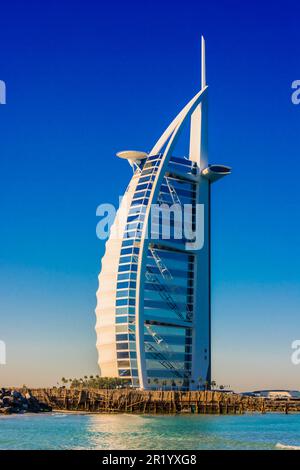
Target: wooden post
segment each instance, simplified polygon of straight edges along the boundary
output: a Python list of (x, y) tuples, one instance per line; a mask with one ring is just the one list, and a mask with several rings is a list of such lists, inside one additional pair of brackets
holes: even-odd
[(289, 404), (290, 403), (286, 402), (285, 409), (285, 414), (288, 414), (289, 412)]

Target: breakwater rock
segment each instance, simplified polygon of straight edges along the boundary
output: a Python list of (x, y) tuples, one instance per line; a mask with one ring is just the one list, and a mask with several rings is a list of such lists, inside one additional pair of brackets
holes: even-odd
[(21, 414), (26, 412), (37, 413), (51, 411), (52, 407), (48, 404), (41, 402), (34, 396), (28, 391), (22, 391), (2, 388), (0, 391), (0, 414), (8, 414), (17, 413)]
[(30, 393), (40, 401), (46, 403), (55, 410), (108, 413), (160, 413), (164, 414), (175, 413), (227, 414), (233, 414), (279, 412), (283, 413), (300, 412), (300, 401), (292, 400), (272, 400), (259, 397), (251, 397), (238, 394), (213, 391), (148, 391), (129, 389), (81, 389), (51, 388), (49, 389), (32, 389)]

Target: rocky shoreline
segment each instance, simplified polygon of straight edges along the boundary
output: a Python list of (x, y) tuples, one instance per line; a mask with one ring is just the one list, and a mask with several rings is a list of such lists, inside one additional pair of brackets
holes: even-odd
[(40, 413), (52, 411), (52, 407), (50, 405), (40, 401), (35, 397), (28, 391), (21, 392), (17, 390), (10, 390), (2, 388), (0, 391), (0, 415), (3, 414), (7, 415), (10, 414), (38, 413)]

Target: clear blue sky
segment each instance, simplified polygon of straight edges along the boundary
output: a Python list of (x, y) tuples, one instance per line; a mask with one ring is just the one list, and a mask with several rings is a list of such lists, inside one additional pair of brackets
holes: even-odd
[(213, 375), (217, 382), (229, 384), (238, 389), (287, 386), (300, 389), (300, 366), (291, 366), (290, 343), (300, 337), (300, 252), (299, 241), (300, 107), (291, 104), (291, 82), (300, 78), (299, 61), (300, 25), (299, 2), (217, 1), (107, 1), (48, 1), (6, 2), (1, 5), (0, 26), (0, 78), (7, 83), (7, 104), (0, 107), (0, 338), (7, 343), (8, 366), (0, 366), (0, 385), (52, 385), (62, 376), (79, 376), (97, 372), (94, 325), (95, 292), (104, 244), (96, 238), (96, 207), (103, 202), (117, 203), (131, 176), (130, 167), (114, 157), (115, 151), (130, 148), (149, 150), (166, 126), (199, 88), (200, 36), (204, 33), (207, 43), (207, 73), (210, 92), (210, 161), (232, 165), (233, 175), (213, 187)]

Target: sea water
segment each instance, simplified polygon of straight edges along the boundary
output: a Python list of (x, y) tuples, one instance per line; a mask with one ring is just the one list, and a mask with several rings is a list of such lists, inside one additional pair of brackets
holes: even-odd
[(210, 415), (140, 415), (118, 414), (114, 415), (104, 414), (89, 414), (46, 413), (33, 415), (32, 414), (4, 416), (0, 416), (0, 449), (113, 449), (178, 450), (225, 449), (300, 449), (300, 414), (291, 415), (277, 414), (257, 414), (216, 416)]

